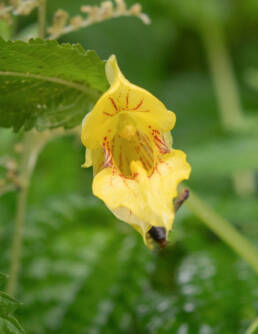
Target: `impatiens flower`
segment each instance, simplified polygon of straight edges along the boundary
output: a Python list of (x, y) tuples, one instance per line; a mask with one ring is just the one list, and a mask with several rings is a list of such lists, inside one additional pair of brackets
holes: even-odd
[(84, 119), (82, 129), (82, 142), (86, 147), (86, 160), (83, 167), (93, 166), (94, 177), (93, 184), (93, 193), (102, 200), (117, 218), (129, 224), (141, 233), (145, 243), (151, 248), (152, 244), (149, 231), (153, 227), (163, 227), (166, 234), (171, 230), (175, 214), (173, 200), (177, 195), (177, 187), (180, 182), (190, 176), (191, 167), (186, 161), (186, 154), (179, 150), (172, 149), (172, 139), (170, 131), (175, 125), (176, 117), (174, 113), (166, 109), (163, 103), (147, 91), (130, 83), (122, 74), (117, 64), (115, 56), (111, 56), (106, 64), (106, 74), (111, 87), (99, 98), (93, 109)]

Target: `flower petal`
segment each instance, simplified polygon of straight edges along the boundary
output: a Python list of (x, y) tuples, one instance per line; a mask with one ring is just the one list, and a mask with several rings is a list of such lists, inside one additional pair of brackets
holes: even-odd
[(106, 135), (110, 141), (116, 133), (120, 117), (120, 116), (127, 115), (131, 117), (141, 128), (143, 132), (150, 126), (162, 132), (168, 132), (174, 127), (176, 118), (174, 112), (168, 111), (163, 103), (150, 93), (142, 88), (132, 84), (124, 78), (117, 64), (115, 56), (111, 56), (107, 62), (106, 67), (107, 76), (111, 84), (110, 88), (100, 98), (87, 118), (83, 125), (82, 136), (82, 141), (85, 146), (89, 148), (94, 149), (102, 145), (103, 139)]
[(171, 230), (175, 212), (172, 200), (177, 196), (177, 187), (178, 183), (185, 179), (188, 179), (191, 169), (190, 165), (186, 161), (185, 153), (179, 150), (174, 150), (163, 156), (163, 161), (157, 165), (153, 173), (150, 177), (139, 161), (131, 161), (131, 168), (134, 178), (130, 179), (125, 177), (112, 168), (106, 168), (96, 175), (93, 182), (93, 193), (98, 197), (103, 200), (108, 207), (119, 217), (139, 230), (146, 243), (146, 234), (151, 226), (160, 226), (165, 228), (167, 232)]

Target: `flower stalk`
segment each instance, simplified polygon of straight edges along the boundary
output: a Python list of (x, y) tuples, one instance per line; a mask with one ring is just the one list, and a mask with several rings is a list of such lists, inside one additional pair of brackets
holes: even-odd
[(185, 205), (211, 230), (225, 242), (237, 253), (258, 273), (258, 250), (243, 235), (238, 232), (234, 226), (221, 216), (196, 194), (190, 189), (190, 196)]
[(46, 0), (39, 0), (38, 15), (38, 36), (43, 39), (45, 36), (45, 32), (46, 14)]
[[(140, 4), (137, 3), (128, 8), (124, 0), (115, 0), (115, 2), (109, 1), (104, 1), (98, 6), (94, 5), (94, 6), (87, 5), (81, 7), (81, 15), (77, 15), (69, 19), (69, 14), (65, 10), (61, 9), (55, 13), (52, 26), (47, 29), (50, 35), (48, 39), (56, 39), (63, 35), (64, 35), (82, 28), (88, 27), (88, 26), (111, 19), (120, 17), (125, 16), (132, 16), (137, 17), (145, 24), (150, 24), (150, 19), (146, 14), (142, 12), (142, 8)], [(84, 16), (86, 13), (86, 17)]]
[(258, 327), (258, 316), (251, 324), (248, 328), (245, 334), (255, 334), (255, 332)]
[[(229, 132), (245, 131), (246, 127), (246, 121), (242, 110), (238, 88), (237, 82), (235, 77), (231, 60), (226, 45), (222, 29), (219, 24), (215, 22), (211, 23), (204, 20), (200, 30), (201, 35), (207, 55), (210, 69), (211, 72), (219, 108), (221, 123), (225, 130)], [(255, 174), (251, 171), (244, 171), (233, 174), (233, 182), (235, 190), (239, 195), (249, 195), (255, 193)]]
[(24, 139), (24, 150), (21, 163), (20, 170), (20, 176), (21, 184), (20, 189), (17, 196), (17, 203), (16, 212), (13, 235), (13, 239), (11, 247), (11, 258), (10, 263), (9, 278), (6, 290), (9, 295), (13, 296), (15, 295), (20, 267), (20, 263), (22, 252), (23, 237), (24, 223), (26, 212), (28, 189), (30, 184), (30, 180), (37, 158), (41, 146), (34, 132), (30, 132), (25, 134)]
[[(18, 278), (21, 264), (21, 260), (23, 243), (23, 235), (27, 204), (28, 191), (32, 174), (36, 163), (39, 152), (46, 141), (45, 135), (32, 131), (24, 134), (23, 145), (23, 152), (21, 160), (20, 173), (19, 177), (20, 181), (20, 188), (17, 197), (16, 212), (11, 250), (11, 255), (9, 275), (6, 290), (9, 295), (14, 296), (17, 288)], [(38, 31), (39, 37), (44, 38), (45, 32), (46, 6), (46, 0), (40, 0), (39, 4), (38, 21)]]

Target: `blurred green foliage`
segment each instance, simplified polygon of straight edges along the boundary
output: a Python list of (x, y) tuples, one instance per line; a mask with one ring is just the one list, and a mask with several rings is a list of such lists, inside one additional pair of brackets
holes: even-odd
[[(45, 147), (39, 158), (30, 189), (21, 276), (19, 284), (18, 297), (23, 303), (17, 313), (28, 333), (37, 334), (127, 333), (226, 334), (243, 334), (258, 314), (258, 281), (253, 271), (219, 239), (202, 225), (200, 221), (184, 208), (177, 215), (169, 246), (160, 252), (151, 252), (145, 248), (139, 235), (125, 224), (117, 221), (98, 199), (93, 198), (91, 191), (92, 171), (79, 168), (84, 158), (84, 152), (78, 139), (72, 136), (56, 139)], [(257, 4), (255, 0), (241, 1), (227, 0), (186, 1), (176, 0), (170, 1), (142, 0), (142, 5), (153, 21), (151, 26), (145, 26), (135, 18), (122, 18), (99, 24), (63, 37), (60, 41), (79, 42), (86, 49), (94, 49), (104, 60), (111, 54), (116, 54), (121, 68), (129, 80), (151, 91), (166, 103), (168, 107), (176, 112), (177, 124), (173, 131), (175, 148), (180, 148), (186, 151), (193, 170), (189, 184), (252, 241), (257, 243), (258, 229), (257, 183), (256, 193), (243, 198), (235, 194), (231, 179), (231, 173), (248, 169), (257, 170), (258, 135), (254, 134), (228, 134), (220, 124), (217, 103), (204, 49), (197, 25), (203, 17), (209, 22), (218, 23), (224, 32), (238, 82), (242, 106), (246, 117), (258, 115), (257, 73), (258, 63), (258, 23)], [(1, 197), (0, 206), (0, 271), (7, 273), (15, 206), (15, 193), (10, 193)], [(81, 5), (81, 1), (53, 0), (48, 2), (48, 20), (50, 24), (55, 9), (63, 8), (75, 15)], [(7, 130), (0, 130), (0, 154), (5, 155), (19, 138)], [(16, 28), (20, 31), (29, 24), (34, 24), (36, 17), (32, 15), (18, 20)], [(96, 2), (89, 0), (89, 5)]]

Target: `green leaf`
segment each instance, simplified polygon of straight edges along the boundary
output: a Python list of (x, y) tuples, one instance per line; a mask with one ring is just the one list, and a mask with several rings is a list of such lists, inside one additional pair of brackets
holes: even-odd
[(177, 233), (180, 228), (182, 236), (179, 240), (160, 252), (150, 252), (143, 244), (141, 237), (124, 223), (116, 221), (96, 199), (75, 194), (58, 198), (51, 198), (44, 204), (31, 210), (28, 218), (25, 239), (26, 250), (23, 259), (23, 275), (20, 282), (22, 288), (24, 305), (21, 311), (22, 318), (30, 332), (42, 334), (98, 333), (108, 334), (117, 333), (135, 333), (158, 334), (184, 332), (185, 324), (195, 333), (217, 333), (240, 334), (255, 316), (256, 291), (257, 281), (255, 273), (218, 239), (212, 239), (208, 231), (191, 216), (176, 224), (173, 233)]
[(0, 317), (0, 333), (3, 334), (25, 334), (25, 332), (24, 330), (18, 321), (12, 316), (8, 316), (5, 318)]
[(11, 313), (13, 313), (20, 304), (18, 301), (12, 298), (5, 293), (0, 291), (0, 314), (1, 316), (5, 316)]
[(19, 302), (13, 298), (12, 298), (5, 293), (0, 291), (0, 333), (3, 334), (24, 334), (25, 332), (24, 330), (18, 321), (12, 314), (20, 304), (20, 302)]
[(46, 41), (39, 39), (31, 40), (27, 43), (21, 41), (9, 42), (0, 39), (0, 126), (5, 127), (12, 127), (17, 130), (23, 127), (26, 131), (34, 127), (40, 129), (51, 128), (62, 126), (69, 128), (78, 125), (100, 95), (106, 90), (108, 85), (105, 77), (104, 64), (94, 51), (86, 51), (78, 44), (73, 45), (69, 44), (59, 44), (55, 41)]
[[(24, 334), (25, 332), (24, 330), (16, 318), (12, 315), (15, 311), (21, 304), (20, 302), (1, 291), (0, 292), (0, 333), (3, 334)], [(4, 283), (6, 279), (6, 275), (0, 273), (0, 284), (2, 280)]]

